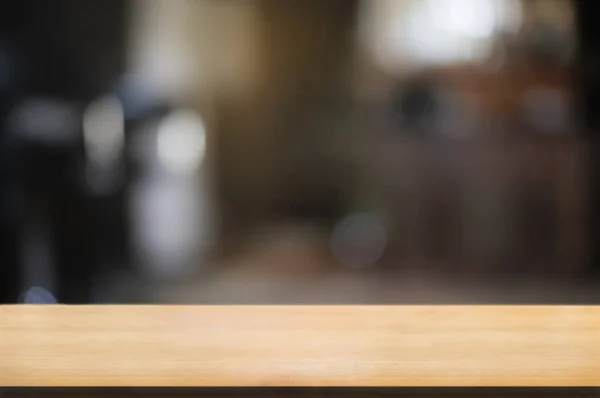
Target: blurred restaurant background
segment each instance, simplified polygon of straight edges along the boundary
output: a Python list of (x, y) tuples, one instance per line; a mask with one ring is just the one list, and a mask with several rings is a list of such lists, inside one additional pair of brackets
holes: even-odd
[(0, 3), (0, 303), (270, 303), (600, 303), (600, 156), (597, 139), (600, 128), (600, 4), (595, 0), (5, 0)]

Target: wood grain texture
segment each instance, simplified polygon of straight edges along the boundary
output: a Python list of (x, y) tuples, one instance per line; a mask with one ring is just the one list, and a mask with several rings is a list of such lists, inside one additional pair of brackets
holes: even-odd
[(211, 306), (0, 306), (0, 386), (290, 386), (600, 386), (600, 307), (551, 306)]

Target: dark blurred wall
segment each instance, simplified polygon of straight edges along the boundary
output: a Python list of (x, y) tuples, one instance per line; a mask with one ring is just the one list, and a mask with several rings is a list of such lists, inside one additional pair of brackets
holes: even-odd
[(600, 276), (600, 22), (600, 2), (592, 0), (575, 0), (579, 41), (578, 77), (577, 88), (580, 100), (579, 107), (581, 116), (587, 133), (592, 162), (592, 175), (591, 188), (592, 212), (589, 222), (592, 239), (592, 258), (593, 272), (596, 276)]
[(3, 182), (0, 186), (4, 214), (10, 214), (2, 220), (9, 232), (4, 233), (0, 263), (5, 274), (0, 280), (0, 296), (5, 291), (4, 300), (13, 301), (20, 285), (22, 249), (23, 226), (48, 223), (58, 268), (59, 290), (67, 297), (72, 286), (85, 287), (92, 257), (89, 248), (89, 242), (94, 240), (93, 226), (89, 224), (90, 203), (76, 180), (82, 154), (79, 140), (51, 148), (42, 141), (24, 140), (7, 135), (6, 118), (15, 105), (33, 98), (43, 98), (68, 104), (81, 111), (88, 101), (106, 92), (123, 72), (125, 61), (127, 2), (120, 0), (95, 1), (91, 0), (8, 0), (2, 2), (0, 44), (10, 49), (9, 68), (12, 72), (9, 77), (10, 89), (2, 92), (3, 149), (2, 170)]
[(12, 43), (17, 48), (20, 74), (19, 84), (20, 92), (82, 99), (99, 94), (124, 68), (125, 43), (126, 1), (118, 0), (110, 0), (99, 2), (91, 0), (24, 0), (22, 1), (4, 1), (3, 6), (7, 10), (1, 14), (10, 22), (2, 26), (9, 31)]

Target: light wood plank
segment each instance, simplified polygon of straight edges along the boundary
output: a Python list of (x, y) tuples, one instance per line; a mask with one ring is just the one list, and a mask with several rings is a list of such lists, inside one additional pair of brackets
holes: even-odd
[(600, 386), (600, 307), (549, 306), (183, 306), (0, 306), (0, 386), (268, 386), (273, 385), (330, 386)]

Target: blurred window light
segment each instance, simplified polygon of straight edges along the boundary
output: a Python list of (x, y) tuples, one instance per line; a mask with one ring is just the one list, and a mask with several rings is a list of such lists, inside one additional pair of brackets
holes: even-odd
[(201, 165), (205, 156), (206, 142), (205, 126), (203, 121), (199, 115), (192, 111), (181, 110), (175, 112), (164, 119), (158, 129), (157, 145), (159, 161), (165, 169), (175, 174), (193, 174)]
[(432, 15), (439, 26), (450, 32), (455, 33), (474, 38), (486, 38), (493, 34), (496, 24), (494, 9), (490, 1), (474, 0), (454, 0), (452, 1), (437, 2), (436, 6), (429, 0), (429, 5), (432, 10)]
[(164, 99), (174, 100), (191, 95), (193, 80), (197, 67), (194, 56), (195, 52), (189, 47), (194, 45), (194, 41), (190, 41), (188, 36), (190, 28), (190, 15), (194, 15), (193, 11), (196, 2), (192, 0), (136, 0), (132, 2), (131, 41), (131, 56), (129, 69), (139, 77), (147, 87)]
[(205, 154), (205, 126), (200, 116), (192, 110), (178, 110), (170, 114), (158, 122), (142, 127), (134, 144), (137, 157), (143, 165), (143, 172), (132, 183), (130, 190), (130, 210), (132, 239), (134, 252), (140, 267), (150, 276), (162, 278), (179, 278), (199, 267), (204, 259), (204, 255), (210, 248), (212, 239), (211, 196), (210, 188), (200, 173)]
[(99, 99), (92, 103), (86, 110), (83, 117), (83, 132), (86, 151), (88, 158), (95, 166), (102, 167), (106, 167), (111, 165), (121, 157), (124, 146), (124, 118), (123, 107), (117, 98), (108, 96)]
[(197, 183), (183, 179), (160, 176), (151, 176), (135, 184), (132, 191), (132, 217), (134, 248), (143, 270), (150, 275), (165, 277), (176, 277), (190, 271), (190, 267), (200, 266), (201, 252), (206, 243), (202, 238), (210, 227), (202, 211), (203, 199), (200, 194), (201, 188)]
[(392, 67), (402, 63), (448, 64), (481, 60), (489, 55), (493, 47), (494, 36), (500, 32), (516, 32), (521, 27), (523, 19), (523, 4), (518, 0), (410, 0), (406, 1), (384, 0), (370, 3), (369, 7), (380, 7), (386, 10), (370, 13), (376, 20), (371, 21), (373, 33), (380, 38), (375, 38), (378, 57), (383, 64)]

